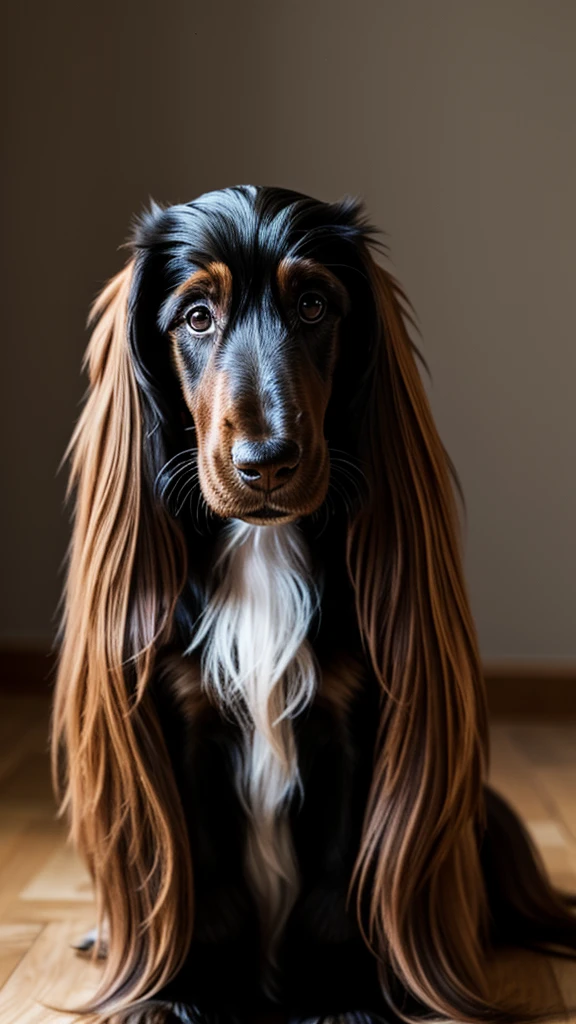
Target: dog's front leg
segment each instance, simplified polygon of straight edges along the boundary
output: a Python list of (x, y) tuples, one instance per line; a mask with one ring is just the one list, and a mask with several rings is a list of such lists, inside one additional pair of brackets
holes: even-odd
[[(301, 895), (289, 923), (286, 946), (287, 994), (291, 1024), (371, 1024), (384, 1021), (395, 1024), (399, 1020), (384, 999), (375, 959), (364, 944), (357, 921), (354, 898), (348, 899), (350, 881), (361, 834), (364, 809), (369, 786), (374, 735), (374, 709), (369, 696), (357, 695), (344, 711), (332, 701), (321, 698), (299, 728), (299, 751), (305, 799), (294, 815), (294, 833), (302, 877)], [(325, 681), (324, 691), (334, 691), (334, 685)]]
[(171, 657), (168, 667), (164, 666), (155, 687), (160, 720), (173, 765), (188, 830), (194, 881), (194, 919), (193, 938), (184, 966), (159, 997), (177, 1005), (172, 1011), (187, 1023), (186, 1013), (195, 1024), (198, 1019), (229, 1020), (239, 1007), (256, 1008), (259, 1002), (260, 940), (257, 912), (244, 875), (244, 857), (246, 838), (246, 817), (238, 797), (235, 779), (240, 751), (239, 730), (208, 701), (201, 688), (198, 667), (188, 658)]

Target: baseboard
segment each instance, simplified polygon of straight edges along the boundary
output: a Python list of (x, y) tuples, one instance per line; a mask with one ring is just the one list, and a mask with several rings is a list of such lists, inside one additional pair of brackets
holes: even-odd
[[(576, 715), (576, 662), (559, 664), (552, 662), (491, 662), (485, 664), (484, 671), (487, 689), (489, 710), (492, 715), (543, 716)], [(56, 665), (55, 653), (40, 649), (6, 648), (0, 650), (0, 693), (51, 693)]]
[(13, 694), (24, 693), (43, 693), (50, 694), (52, 690), (56, 665), (56, 654), (48, 649), (32, 648), (7, 647), (0, 649), (0, 692)]
[(484, 668), (489, 710), (492, 715), (545, 716), (576, 715), (576, 662), (490, 662), (485, 664)]

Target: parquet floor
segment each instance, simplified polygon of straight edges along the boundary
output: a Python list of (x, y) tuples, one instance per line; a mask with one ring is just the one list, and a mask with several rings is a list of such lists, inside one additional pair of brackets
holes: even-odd
[[(94, 915), (89, 882), (84, 870), (66, 844), (63, 826), (55, 820), (47, 751), (48, 702), (41, 696), (0, 696), (0, 1024), (61, 1024), (74, 1018), (46, 1009), (46, 1004), (62, 1006), (80, 1001), (96, 984), (99, 968), (72, 953), (70, 943), (92, 925)], [(499, 720), (493, 723), (493, 784), (513, 803), (529, 825), (556, 883), (576, 893), (576, 720), (544, 721)], [(560, 1006), (560, 991), (569, 1005), (576, 1006), (576, 965), (513, 954), (498, 961), (494, 983)]]

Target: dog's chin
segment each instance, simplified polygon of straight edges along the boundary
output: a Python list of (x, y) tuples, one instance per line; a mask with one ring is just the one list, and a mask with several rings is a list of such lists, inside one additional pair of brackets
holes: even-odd
[(286, 523), (293, 522), (300, 518), (300, 513), (275, 509), (270, 506), (263, 506), (256, 510), (252, 510), (236, 516), (249, 524), (262, 526), (273, 525), (280, 525)]
[(321, 506), (325, 496), (321, 494), (316, 502), (310, 502), (290, 508), (287, 502), (285, 508), (279, 503), (263, 501), (260, 506), (247, 508), (243, 502), (236, 500), (228, 502), (220, 500), (216, 501), (205, 498), (212, 513), (221, 519), (233, 519), (243, 521), (250, 525), (263, 526), (276, 526), (291, 523), (314, 513)]
[(244, 521), (248, 524), (258, 526), (276, 526), (296, 522), (304, 516), (311, 514), (317, 509), (313, 508), (283, 509), (270, 505), (263, 505), (255, 509), (245, 509), (236, 506), (226, 507), (219, 505), (217, 509), (212, 506), (212, 510), (220, 519), (232, 519)]

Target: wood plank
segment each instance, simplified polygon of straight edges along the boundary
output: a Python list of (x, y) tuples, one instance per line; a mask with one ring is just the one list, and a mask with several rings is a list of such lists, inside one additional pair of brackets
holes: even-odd
[(513, 741), (532, 765), (537, 767), (568, 766), (576, 768), (576, 723), (570, 720), (550, 722), (545, 720), (536, 722), (526, 721), (515, 721), (508, 724), (508, 732)]
[(82, 926), (81, 922), (86, 918), (88, 908), (92, 906), (92, 926), (96, 917), (95, 904), (81, 901), (50, 901), (46, 900), (36, 901), (22, 900), (18, 897), (6, 903), (2, 911), (2, 921), (6, 923), (18, 922), (25, 923), (39, 923), (44, 924), (54, 921), (67, 921), (76, 922), (76, 928), (81, 930)]
[(558, 959), (554, 959), (550, 961), (553, 969), (566, 1006), (569, 1012), (569, 1016), (567, 1019), (567, 1024), (576, 1024), (576, 963)]
[(53, 822), (41, 821), (34, 821), (24, 828), (7, 856), (0, 870), (0, 920), (4, 920), (4, 914), (7, 907), (19, 898), (19, 894), (31, 880), (44, 866), (47, 861), (62, 844), (63, 838), (61, 826)]
[[(76, 925), (70, 922), (53, 922), (45, 927), (12, 974), (0, 992), (0, 1021), (5, 1024), (71, 1024), (70, 1015), (53, 1011), (46, 1005), (72, 1008), (91, 996), (97, 988), (102, 967), (74, 954), (70, 947), (77, 936)], [(88, 918), (85, 923), (85, 931), (91, 926)]]
[(0, 923), (0, 987), (4, 984), (42, 930), (42, 925), (38, 923), (20, 922)]
[(544, 766), (537, 769), (535, 773), (537, 783), (541, 789), (546, 792), (548, 800), (554, 808), (556, 815), (568, 832), (573, 843), (576, 844), (576, 769), (566, 766)]
[(540, 792), (532, 766), (522, 751), (513, 741), (508, 723), (504, 721), (494, 722), (491, 731), (491, 749), (490, 782), (514, 807), (524, 820), (533, 820), (538, 821), (554, 819), (554, 808), (546, 792)]
[[(546, 757), (559, 756), (553, 740), (556, 726), (536, 727), (530, 725), (500, 721), (493, 725), (491, 732), (493, 756), (491, 779), (496, 788), (513, 806), (527, 825), (538, 846), (544, 862), (554, 884), (565, 891), (576, 892), (576, 844), (573, 836), (560, 815), (556, 798), (542, 778), (543, 769), (539, 766)], [(552, 739), (545, 730), (552, 729)]]
[(93, 902), (92, 884), (88, 873), (78, 856), (69, 844), (62, 844), (49, 858), (23, 889), (20, 893), (19, 900), (30, 901), (72, 901)]

